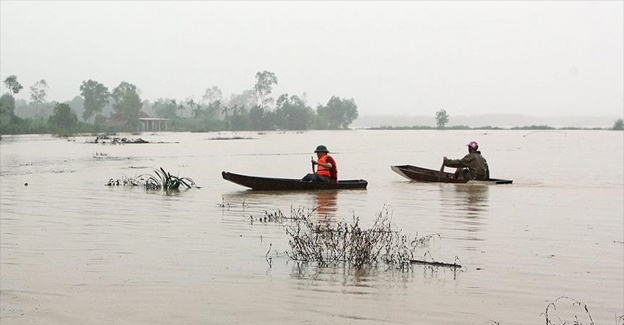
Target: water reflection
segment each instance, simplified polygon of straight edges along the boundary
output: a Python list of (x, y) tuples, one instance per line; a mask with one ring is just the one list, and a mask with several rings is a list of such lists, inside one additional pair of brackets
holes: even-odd
[(339, 284), (343, 286), (368, 287), (372, 286), (370, 282), (374, 282), (375, 277), (379, 275), (378, 269), (374, 268), (365, 268), (357, 269), (348, 267), (347, 263), (338, 263), (338, 265), (327, 267), (322, 267), (315, 265), (317, 263), (295, 262), (291, 270), (291, 277), (298, 279), (305, 279), (328, 283), (331, 284)]
[(463, 185), (455, 185), (454, 187), (457, 194), (458, 200), (456, 201), (456, 205), (461, 208), (463, 207), (468, 213), (468, 215), (475, 216), (479, 216), (483, 212), (487, 211), (488, 203), (489, 185)]
[(441, 187), (442, 211), (441, 215), (444, 221), (448, 222), (453, 229), (458, 229), (465, 232), (465, 236), (459, 238), (471, 241), (479, 241), (484, 240), (479, 235), (486, 223), (483, 218), (489, 207), (489, 187), (486, 185), (453, 184), (453, 185)]
[(395, 287), (403, 287), (407, 288), (407, 284), (413, 282), (415, 279), (420, 278), (443, 282), (451, 278), (455, 280), (463, 270), (455, 268), (452, 269), (443, 267), (427, 265), (414, 265), (404, 268), (394, 268), (388, 265), (379, 265), (360, 268), (350, 268), (347, 263), (337, 263), (337, 265), (325, 267), (321, 267), (312, 262), (311, 263), (301, 262), (295, 262), (292, 267), (290, 275), (293, 279), (306, 280), (301, 282), (295, 282), (295, 285), (303, 289), (308, 290), (309, 280), (313, 280), (321, 290), (326, 290), (327, 286), (339, 285), (344, 287), (375, 288), (386, 286)]
[(315, 216), (325, 218), (329, 217), (332, 218), (336, 216), (338, 209), (338, 191), (318, 191), (314, 192), (304, 191), (299, 192), (277, 191), (255, 191), (247, 190), (227, 193), (222, 195), (222, 202), (220, 206), (229, 210), (264, 211), (273, 211), (279, 209), (285, 212), (285, 210), (302, 208), (313, 210)]
[(336, 216), (337, 211), (337, 207), (338, 191), (316, 191), (316, 210), (317, 214), (321, 217)]
[(458, 214), (476, 218), (488, 210), (489, 205), (488, 201), (489, 197), (489, 190), (487, 185), (477, 185), (454, 184), (440, 187), (441, 202), (443, 207), (443, 211), (449, 214), (457, 215)]
[(301, 197), (297, 195), (297, 192), (279, 191), (264, 191), (243, 190), (239, 191), (235, 191), (222, 194), (222, 199), (225, 204), (234, 205), (241, 205), (252, 206), (256, 205), (261, 206), (268, 206), (277, 202), (285, 202), (291, 205), (300, 203)]

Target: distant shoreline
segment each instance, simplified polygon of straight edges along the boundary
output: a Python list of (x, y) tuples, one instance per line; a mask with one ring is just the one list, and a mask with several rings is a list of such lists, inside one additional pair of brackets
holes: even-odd
[[(539, 117), (517, 114), (486, 114), (466, 116), (453, 116), (451, 111), (446, 129), (491, 129), (498, 128), (502, 129), (521, 128), (527, 128), (530, 126), (548, 126), (554, 128), (579, 129), (611, 129), (617, 120), (623, 118), (616, 116), (569, 116), (547, 117)], [(349, 127), (355, 128), (407, 128), (411, 129), (424, 128), (430, 128), (437, 129), (435, 114), (428, 116), (421, 115), (417, 116), (395, 115), (366, 115), (358, 117)]]
[(503, 127), (488, 126), (476, 127), (463, 126), (459, 125), (460, 126), (449, 126), (442, 128), (426, 126), (404, 126), (396, 127), (390, 126), (368, 127), (357, 127), (354, 129), (375, 130), (442, 130), (440, 131), (449, 130), (449, 131), (456, 130), (528, 130), (539, 131), (541, 130), (546, 131), (553, 130), (551, 131), (562, 130), (597, 130), (620, 131), (623, 129), (614, 129), (613, 126), (609, 127), (554, 127), (546, 125), (536, 125), (512, 127), (507, 128)]

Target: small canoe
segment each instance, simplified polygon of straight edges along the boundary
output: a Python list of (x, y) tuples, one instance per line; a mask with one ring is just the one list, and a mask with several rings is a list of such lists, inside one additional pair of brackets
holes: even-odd
[(249, 188), (253, 190), (270, 191), (312, 190), (325, 190), (348, 189), (366, 189), (368, 182), (362, 179), (356, 180), (341, 180), (337, 183), (309, 182), (298, 179), (272, 178), (261, 177), (242, 175), (223, 171), (222, 174), (223, 179)]
[(454, 178), (454, 173), (444, 172), (441, 175), (439, 170), (435, 170), (409, 165), (398, 165), (396, 166), (391, 166), (391, 169), (398, 174), (410, 180), (420, 182), (456, 183), (479, 184), (510, 184), (514, 181), (510, 180), (491, 178), (488, 180), (468, 180), (459, 178), (459, 179)]

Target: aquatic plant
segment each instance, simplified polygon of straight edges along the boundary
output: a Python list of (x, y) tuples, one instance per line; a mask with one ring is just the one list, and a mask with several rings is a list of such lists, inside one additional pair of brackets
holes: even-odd
[[(581, 325), (585, 324), (590, 325), (595, 325), (594, 321), (587, 305), (575, 299), (565, 296), (561, 296), (548, 304), (543, 314), (545, 317), (546, 325), (567, 324)], [(571, 302), (571, 306), (561, 306), (557, 312), (557, 303), (561, 300), (565, 300)], [(624, 325), (624, 315), (620, 315), (619, 317), (616, 317), (616, 325)], [(570, 322), (564, 319), (567, 318), (574, 319)], [(557, 319), (554, 322), (553, 319)]]
[[(589, 307), (584, 303), (572, 298), (564, 296), (560, 296), (552, 302), (548, 303), (543, 314), (539, 314), (545, 316), (545, 325), (595, 325), (593, 318), (589, 310)], [(624, 325), (624, 315), (617, 316), (616, 314), (615, 319), (615, 325)], [(557, 305), (561, 300), (565, 300), (572, 303), (569, 305), (563, 305), (559, 304), (559, 311)], [(501, 325), (501, 322), (490, 320), (492, 322), (497, 325)]]
[(139, 186), (143, 185), (141, 179), (135, 178), (130, 178), (124, 175), (121, 179), (116, 179), (110, 178), (106, 185), (107, 186), (131, 186), (131, 187), (135, 186)]
[[(560, 300), (564, 299), (572, 301), (572, 306), (578, 306), (582, 308), (588, 321), (587, 325), (588, 324), (594, 324), (592, 317), (586, 304), (584, 304), (574, 299), (567, 297), (561, 297), (557, 298), (554, 302), (549, 303), (546, 308), (544, 313), (546, 325), (559, 324), (567, 324), (569, 323), (561, 318), (563, 317), (553, 315), (552, 312), (557, 310), (556, 303)], [(572, 316), (574, 319), (574, 323), (579, 325), (583, 324), (576, 313), (572, 311)], [(559, 322), (553, 322), (552, 319), (557, 318)]]
[(155, 175), (145, 174), (140, 175), (134, 178), (129, 178), (125, 176), (116, 180), (112, 178), (104, 185), (111, 186), (140, 186), (150, 190), (164, 190), (169, 191), (174, 190), (179, 190), (181, 186), (187, 189), (194, 187), (199, 188), (191, 178), (187, 177), (181, 177), (173, 175), (161, 168), (154, 170)]
[(160, 169), (155, 169), (155, 176), (145, 174), (138, 177), (147, 177), (145, 181), (144, 186), (148, 189), (159, 190), (157, 189), (172, 190), (178, 190), (181, 185), (187, 189), (196, 186), (194, 181), (188, 177), (181, 177), (175, 176), (170, 173), (165, 171), (161, 166)]
[(292, 220), (297, 219), (297, 216), (305, 215), (305, 209), (300, 207), (295, 209), (291, 207), (291, 215), (294, 215), (290, 217), (285, 215), (279, 210), (271, 213), (267, 211), (264, 211), (264, 216), (256, 217), (250, 215), (250, 220), (253, 225), (254, 220), (265, 223), (270, 222), (275, 222), (281, 224), (288, 220)]
[(292, 222), (284, 227), (289, 238), (290, 251), (285, 253), (293, 260), (307, 262), (316, 262), (320, 267), (344, 262), (355, 268), (375, 265), (381, 263), (398, 268), (405, 268), (412, 264), (428, 264), (440, 266), (462, 267), (456, 264), (420, 260), (416, 258), (416, 249), (427, 246), (435, 234), (422, 237), (403, 235), (400, 230), (394, 230), (391, 221), (391, 215), (388, 208), (384, 207), (377, 215), (372, 228), (364, 229), (360, 226), (359, 217), (353, 216), (351, 222), (340, 221), (333, 225), (323, 224), (311, 221), (311, 213), (303, 213), (302, 209), (290, 211), (295, 215), (288, 219)]

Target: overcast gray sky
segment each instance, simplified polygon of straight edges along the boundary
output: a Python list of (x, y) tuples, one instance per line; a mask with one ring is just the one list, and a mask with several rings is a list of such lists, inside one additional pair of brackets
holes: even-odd
[(208, 87), (218, 86), (226, 97), (253, 88), (256, 72), (267, 70), (275, 73), (280, 83), (273, 89), (273, 98), (285, 93), (301, 96), (305, 92), (309, 105), (326, 104), (332, 95), (355, 99), (360, 115), (392, 114), (407, 115), (433, 115), (442, 107), (453, 116), (495, 113), (518, 113), (536, 116), (579, 116), (588, 115), (621, 117), (624, 113), (624, 1), (443, 1), (342, 1), (270, 1), (188, 1), (1, 1), (0, 8), (0, 79), (15, 74), (24, 87), (18, 98), (29, 99), (29, 86), (44, 78), (50, 87), (48, 100), (65, 101), (77, 96), (81, 82), (92, 78), (112, 89), (124, 80), (140, 88), (142, 99), (155, 100), (159, 98), (200, 99)]

